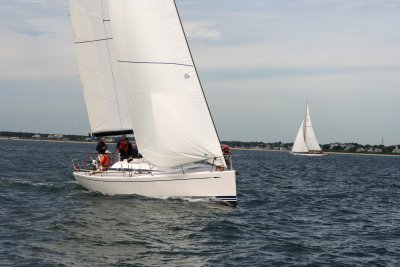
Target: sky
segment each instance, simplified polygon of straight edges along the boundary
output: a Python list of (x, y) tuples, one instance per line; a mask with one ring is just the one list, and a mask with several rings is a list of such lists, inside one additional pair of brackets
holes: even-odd
[[(355, 142), (363, 144), (380, 144), (383, 138), (385, 145), (400, 144), (400, 27), (400, 1), (396, 0), (201, 0), (176, 0), (182, 21), (207, 100), (221, 140), (277, 142), (293, 142), (304, 115), (305, 103), (309, 102), (315, 132), (321, 144), (336, 142)], [(21, 131), (43, 133), (84, 134), (90, 132), (80, 81), (67, 0), (2, 0), (0, 7), (0, 102), (0, 131)]]

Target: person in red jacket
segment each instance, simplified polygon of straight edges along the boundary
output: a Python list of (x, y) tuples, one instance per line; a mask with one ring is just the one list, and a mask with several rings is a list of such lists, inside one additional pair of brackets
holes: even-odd
[(120, 161), (131, 158), (133, 149), (132, 145), (126, 137), (124, 139), (124, 137), (120, 140), (118, 148), (120, 157)]

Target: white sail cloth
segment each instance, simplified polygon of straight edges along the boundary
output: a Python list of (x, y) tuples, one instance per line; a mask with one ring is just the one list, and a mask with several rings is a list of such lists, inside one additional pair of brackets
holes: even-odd
[(97, 0), (70, 0), (70, 15), (73, 28), (79, 67), (80, 77), (83, 88), (84, 96), (91, 129), (92, 133), (106, 133), (132, 130), (132, 126), (129, 114), (128, 105), (122, 89), (116, 62), (115, 57), (115, 52), (111, 27), (110, 25), (108, 7), (107, 1)]
[(130, 113), (137, 143), (140, 151), (144, 158), (156, 166), (167, 167), (174, 167), (202, 160), (207, 160), (216, 164), (225, 166), (218, 138), (190, 53), (175, 4), (173, 0), (111, 0), (109, 6), (111, 22), (118, 64), (130, 108)]
[(305, 142), (309, 151), (321, 151), (321, 149), (317, 139), (312, 125), (310, 113), (308, 104), (308, 102), (306, 106), (305, 125)]
[(295, 140), (292, 148), (292, 152), (299, 153), (307, 153), (308, 151), (308, 149), (306, 143), (304, 139), (304, 120), (303, 120), (300, 127)]

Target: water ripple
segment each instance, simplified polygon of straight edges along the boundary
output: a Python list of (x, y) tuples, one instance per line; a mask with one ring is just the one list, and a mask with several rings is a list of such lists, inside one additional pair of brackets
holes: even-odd
[[(87, 191), (71, 179), (71, 159), (83, 157), (95, 145), (59, 143), (8, 141), (0, 141), (0, 151), (4, 157), (0, 164), (0, 266), (232, 266), (398, 266), (400, 255), (400, 157), (363, 157), (348, 155), (331, 155), (327, 157), (312, 159), (292, 156), (286, 153), (253, 151), (235, 151), (235, 165), (238, 170), (238, 208), (233, 208), (219, 205), (212, 201), (175, 198), (162, 199), (137, 196), (108, 196)], [(41, 158), (34, 164), (26, 164), (21, 168), (20, 159), (31, 152)]]

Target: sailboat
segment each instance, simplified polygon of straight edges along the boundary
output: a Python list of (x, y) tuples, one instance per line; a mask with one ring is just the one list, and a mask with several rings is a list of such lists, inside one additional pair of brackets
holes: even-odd
[(106, 171), (93, 170), (75, 162), (73, 175), (79, 184), (90, 190), (110, 195), (121, 194), (134, 194), (151, 197), (211, 198), (235, 206), (237, 202), (236, 183), (236, 172), (227, 163), (221, 150), (221, 146), (214, 122), (211, 115), (174, 0), (70, 0), (70, 15), (72, 23), (78, 59), (79, 69), (92, 135), (98, 137), (134, 133), (137, 146), (143, 158), (130, 161), (117, 161)]
[(306, 105), (306, 109), (304, 118), (301, 124), (292, 148), (291, 153), (295, 155), (314, 156), (326, 156), (327, 154), (322, 151), (317, 139), (312, 125), (308, 102)]

